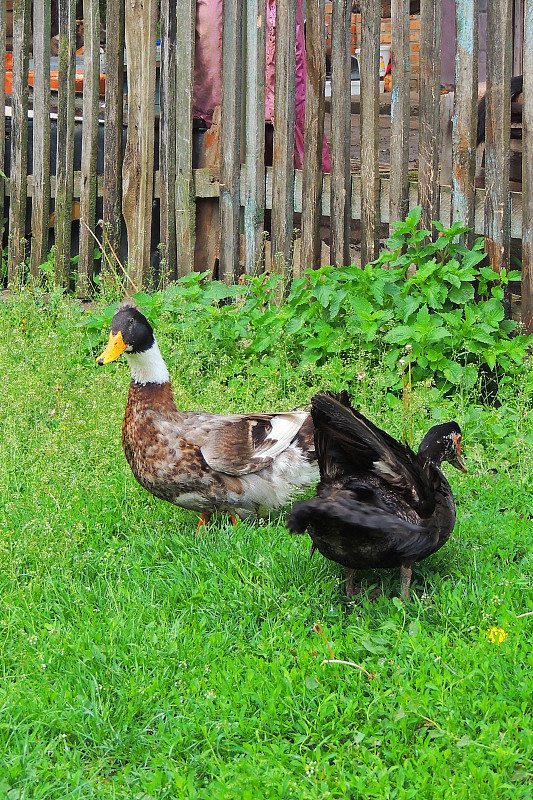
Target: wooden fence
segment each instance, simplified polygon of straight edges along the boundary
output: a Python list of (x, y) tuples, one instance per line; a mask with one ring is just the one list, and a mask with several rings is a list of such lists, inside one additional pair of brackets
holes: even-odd
[[(486, 189), (475, 189), (478, 33), (478, 0), (455, 0), (457, 21), (455, 94), (453, 101), (440, 93), (441, 0), (422, 0), (420, 7), (419, 128), (417, 181), (409, 173), (410, 77), (409, 38), (409, 0), (391, 0), (392, 69), (390, 175), (382, 175), (378, 150), (380, 103), (379, 67), (381, 2), (361, 0), (360, 170), (350, 170), (351, 95), (350, 91), (351, 1), (332, 1), (330, 129), (331, 174), (322, 174), (322, 144), (325, 115), (325, 0), (306, 0), (307, 74), (303, 171), (293, 170), (295, 27), (296, 0), (278, 0), (273, 164), (265, 169), (265, 48), (266, 0), (223, 0), (222, 97), (218, 156), (195, 166), (192, 106), (195, 35), (195, 0), (106, 1), (105, 98), (101, 97), (99, 0), (84, 0), (83, 94), (76, 94), (76, 29), (74, 0), (58, 0), (59, 38), (57, 93), (50, 88), (51, 0), (13, 0), (12, 91), (4, 104), (11, 117), (10, 174), (3, 187), (9, 198), (8, 282), (13, 283), (27, 275), (37, 279), (48, 252), (50, 216), (53, 204), (55, 228), (55, 279), (59, 285), (69, 286), (73, 205), (79, 200), (80, 227), (76, 290), (80, 298), (89, 295), (94, 275), (94, 231), (98, 232), (97, 197), (101, 197), (105, 249), (118, 252), (124, 223), (129, 244), (127, 282), (129, 290), (149, 284), (153, 200), (158, 197), (162, 283), (169, 282), (195, 269), (202, 269), (202, 252), (216, 252), (218, 276), (229, 283), (263, 268), (265, 251), (273, 253), (268, 269), (282, 269), (288, 277), (320, 264), (324, 249), (321, 237), (321, 214), (330, 218), (329, 261), (337, 266), (350, 261), (350, 228), (360, 219), (361, 264), (377, 257), (383, 224), (401, 220), (413, 204), (422, 204), (422, 225), (461, 219), (485, 237), (487, 254), (496, 273), (510, 266), (510, 235), (522, 240), (522, 318), (529, 331), (533, 325), (533, 0), (491, 0), (487, 6)], [(524, 77), (522, 193), (509, 192), (510, 78), (517, 65), (511, 44), (512, 10), (523, 15), (523, 72)], [(451, 186), (441, 185), (444, 156), (439, 128), (446, 106), (451, 116)], [(57, 137), (54, 171), (50, 170), (50, 108), (56, 113)], [(75, 127), (82, 118), (81, 169), (74, 172)], [(6, 44), (6, 0), (0, 0), (0, 49)], [(28, 106), (33, 130), (32, 167), (28, 170)], [(270, 210), (270, 244), (265, 248), (265, 209)], [(6, 74), (4, 61), (0, 64), (0, 91), (4, 91)], [(103, 169), (97, 174), (98, 147), (103, 148)], [(294, 246), (295, 212), (301, 239)], [(4, 219), (4, 191), (0, 191), (0, 220)], [(155, 109), (156, 84), (159, 89), (160, 113)], [(4, 160), (6, 141), (1, 138), (0, 159)], [(156, 60), (158, 23), (161, 59)], [(158, 150), (158, 170), (154, 172), (154, 149)]]

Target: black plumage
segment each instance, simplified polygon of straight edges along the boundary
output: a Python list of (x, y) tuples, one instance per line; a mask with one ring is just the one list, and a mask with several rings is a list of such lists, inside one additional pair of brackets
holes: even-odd
[(403, 596), (408, 597), (412, 565), (439, 549), (448, 540), (455, 523), (455, 505), (451, 488), (440, 467), (444, 459), (464, 472), (466, 467), (461, 457), (461, 430), (455, 421), (431, 427), (421, 443), (417, 453), (376, 426), (352, 407), (346, 391), (335, 395), (318, 394), (312, 398), (312, 415), (315, 428), (315, 443), (321, 478), (316, 497), (294, 504), (287, 521), (290, 532), (301, 533), (307, 530), (312, 540), (312, 551), (317, 549), (327, 558), (345, 566), (346, 592), (350, 596), (356, 593), (353, 583), (353, 570), (376, 567), (401, 567)]

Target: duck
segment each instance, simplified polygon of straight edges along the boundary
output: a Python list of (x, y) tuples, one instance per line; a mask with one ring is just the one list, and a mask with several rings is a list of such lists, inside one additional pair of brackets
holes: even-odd
[(462, 432), (457, 422), (451, 421), (431, 427), (423, 438), (416, 452), (381, 429), (352, 407), (348, 393), (343, 391), (336, 394), (316, 394), (311, 401), (311, 413), (315, 429), (315, 441), (320, 477), (315, 496), (295, 504), (288, 515), (287, 526), (291, 533), (302, 534), (307, 531), (312, 541), (311, 556), (317, 549), (324, 557), (344, 566), (345, 594), (351, 599), (361, 591), (353, 582), (354, 570), (373, 568), (400, 568), (402, 600), (409, 600), (413, 565), (440, 549), (448, 540), (455, 526), (456, 512), (452, 489), (440, 466), (446, 461), (464, 473), (468, 470), (461, 454)]
[(107, 346), (97, 360), (99, 366), (115, 361), (123, 353), (129, 365), (131, 378), (122, 427), (122, 443), (126, 459), (138, 483), (150, 493), (177, 506), (201, 513), (198, 530), (209, 522), (213, 514), (224, 513), (230, 515), (234, 524), (240, 519), (265, 514), (288, 503), (294, 490), (316, 483), (319, 475), (315, 452), (313, 423), (308, 409), (274, 413), (220, 414), (203, 411), (178, 410), (173, 397), (169, 372), (149, 321), (134, 301), (128, 298), (119, 304), (113, 316)]

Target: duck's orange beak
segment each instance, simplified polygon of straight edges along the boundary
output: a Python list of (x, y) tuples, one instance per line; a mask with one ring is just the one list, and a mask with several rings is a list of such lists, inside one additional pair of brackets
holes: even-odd
[(120, 329), (117, 334), (110, 333), (108, 343), (104, 351), (97, 359), (98, 365), (103, 365), (115, 361), (125, 350), (127, 346), (123, 339)]

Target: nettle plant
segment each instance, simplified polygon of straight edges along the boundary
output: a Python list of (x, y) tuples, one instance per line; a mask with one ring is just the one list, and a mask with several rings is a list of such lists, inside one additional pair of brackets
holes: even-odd
[[(279, 304), (281, 278), (277, 275), (250, 277), (244, 285), (230, 286), (206, 280), (206, 274), (192, 273), (158, 295), (135, 295), (154, 323), (163, 311), (171, 314), (176, 333), (190, 341), (192, 347), (210, 342), (217, 351), (272, 371), (288, 364), (301, 372), (303, 381), (312, 368), (335, 360), (346, 384), (357, 379), (354, 365), (361, 362), (361, 353), (369, 367), (384, 370), (384, 386), (398, 392), (403, 385), (397, 362), (409, 349), (412, 381), (430, 383), (446, 394), (479, 386), (481, 396), (486, 382), (499, 387), (513, 381), (515, 372), (522, 369), (532, 338), (516, 332), (516, 321), (504, 319), (503, 286), (511, 280), (520, 280), (520, 272), (509, 271), (496, 276), (492, 269), (480, 265), (484, 258), (482, 238), (478, 239), (471, 250), (458, 244), (457, 238), (469, 230), (460, 222), (446, 229), (440, 222), (433, 223), (440, 234), (434, 242), (428, 240), (429, 231), (418, 229), (421, 208), (416, 207), (386, 241), (386, 249), (376, 261), (362, 269), (356, 265), (339, 268), (328, 266), (309, 271), (291, 283), (286, 299)], [(96, 327), (104, 320), (101, 316), (92, 318)]]

